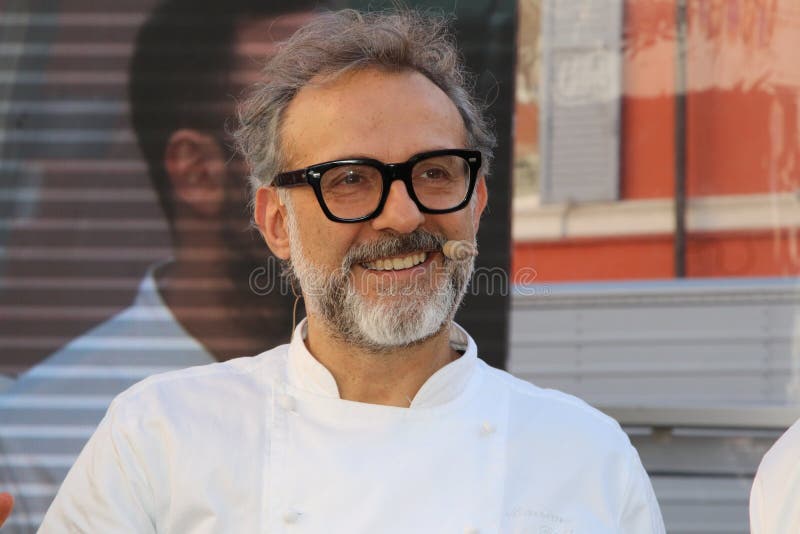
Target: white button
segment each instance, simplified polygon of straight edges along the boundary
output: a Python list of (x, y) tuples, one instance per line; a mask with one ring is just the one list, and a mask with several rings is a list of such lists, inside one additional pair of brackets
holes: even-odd
[(481, 429), (480, 431), (482, 435), (487, 436), (495, 432), (495, 427), (490, 423), (487, 421), (481, 425)]
[(280, 407), (287, 411), (295, 411), (295, 402), (294, 398), (287, 394), (281, 393), (278, 398), (278, 403)]
[(464, 531), (464, 534), (479, 534), (479, 529), (475, 527), (466, 527)]
[(292, 524), (296, 523), (299, 519), (301, 515), (299, 512), (292, 510), (286, 512), (283, 516), (284, 522), (288, 524)]

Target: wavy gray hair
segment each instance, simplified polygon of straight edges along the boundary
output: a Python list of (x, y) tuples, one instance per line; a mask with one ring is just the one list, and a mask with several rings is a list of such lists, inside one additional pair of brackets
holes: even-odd
[(295, 33), (268, 63), (262, 73), (263, 81), (255, 85), (239, 108), (239, 127), (233, 134), (238, 149), (250, 167), (252, 191), (270, 183), (275, 175), (284, 170), (284, 156), (282, 148), (281, 127), (286, 108), (295, 95), (314, 78), (320, 75), (335, 77), (346, 72), (373, 67), (393, 71), (412, 70), (422, 73), (445, 92), (455, 105), (464, 121), (469, 148), (480, 150), (483, 156), (482, 175), (488, 173), (496, 140), (482, 108), (471, 93), (473, 82), (464, 67), (445, 19), (426, 15), (410, 10), (364, 13), (350, 9), (320, 15)]

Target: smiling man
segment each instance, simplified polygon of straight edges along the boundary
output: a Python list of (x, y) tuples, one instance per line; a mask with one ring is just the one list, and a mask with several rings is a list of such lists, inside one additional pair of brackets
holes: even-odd
[(444, 23), (411, 12), (368, 14), (347, 10), (319, 17), (293, 36), (270, 63), (242, 109), (238, 141), (252, 171), (256, 223), (273, 253), (287, 262), (287, 272), (303, 294), (308, 315), (295, 329), (291, 343), (255, 356), (151, 377), (119, 396), (69, 474), (46, 518), (41, 532), (317, 532), (368, 533), (545, 532), (640, 533), (663, 532), (663, 525), (650, 483), (630, 442), (615, 422), (573, 397), (533, 386), (483, 364), (469, 335), (452, 321), (474, 267), (472, 254), (442, 254), (446, 241), (472, 246), (488, 196), (486, 180), (494, 138), (466, 85), (463, 70)]
[[(288, 260), (304, 292), (308, 314), (306, 344), (313, 355), (332, 373), (342, 399), (404, 407), (432, 374), (460, 356), (450, 345), (450, 322), (464, 293), (472, 268), (471, 262), (446, 261), (440, 250), (445, 239), (474, 239), (487, 198), (486, 183), (480, 172), (481, 150), (466, 150), (468, 135), (456, 104), (434, 83), (419, 71), (372, 68), (317, 75), (299, 92), (285, 110), (282, 131), (287, 166), (301, 170), (276, 175), (275, 186), (257, 190), (255, 219), (272, 251), (279, 257)], [(478, 130), (472, 136), (481, 139), (484, 151), (489, 152), (491, 136)], [(388, 167), (381, 162), (404, 162)], [(465, 100), (466, 112), (475, 113)]]

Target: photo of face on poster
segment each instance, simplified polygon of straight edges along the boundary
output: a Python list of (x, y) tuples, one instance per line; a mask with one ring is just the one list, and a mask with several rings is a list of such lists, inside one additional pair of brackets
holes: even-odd
[[(226, 3), (173, 0), (116, 3), (102, 8), (78, 0), (54, 6), (46, 2), (13, 2), (6, 7), (0, 25), (8, 39), (1, 52), (6, 64), (0, 100), (2, 126), (0, 175), (3, 183), (0, 271), (0, 491), (10, 491), (17, 503), (5, 528), (10, 532), (33, 532), (71, 465), (116, 394), (152, 374), (252, 355), (289, 340), (293, 323), (303, 318), (303, 306), (281, 274), (283, 268), (253, 227), (249, 171), (232, 146), (237, 106), (278, 46), (319, 12), (350, 6), (347, 2), (234, 0)], [(497, 93), (496, 82), (512, 78), (514, 3), (461, 7), (454, 13), (468, 62), (506, 140), (510, 134), (511, 83)], [(495, 366), (504, 364), (506, 338), (495, 333), (507, 330), (508, 286), (503, 294), (469, 296), (460, 319), (491, 347)], [(507, 266), (509, 258), (507, 222), (510, 184), (500, 181), (493, 191), (494, 222), (485, 225), (485, 262)], [(505, 141), (496, 163), (499, 174), (508, 176), (511, 144)], [(488, 51), (483, 46), (489, 27), (496, 47)], [(495, 310), (489, 323), (482, 317), (486, 309)], [(449, 6), (430, 5), (444, 14)]]
[[(484, 362), (544, 391), (566, 393), (606, 415), (647, 471), (669, 532), (747, 532), (793, 530), (792, 452), (800, 413), (800, 196), (800, 62), (800, 14), (793, 0), (477, 0), (419, 0), (408, 6), (446, 19), (468, 70), (463, 86), (473, 91), (497, 137), (486, 180), (474, 272), (455, 319), (475, 340)], [(254, 220), (259, 179), (235, 147), (241, 105), (264, 78), (263, 67), (299, 28), (331, 10), (397, 8), (389, 0), (121, 0), (105, 6), (83, 0), (8, 0), (0, 17), (0, 447), (0, 495), (12, 494), (16, 505), (2, 532), (35, 533), (67, 473), (117, 396), (151, 375), (232, 361), (288, 342), (309, 308)], [(314, 199), (301, 223), (336, 229), (327, 240), (318, 232), (315, 253), (329, 253), (349, 237), (396, 237), (394, 230), (371, 233), (370, 221), (343, 223), (328, 218)], [(411, 154), (380, 157), (358, 140), (340, 154), (309, 161), (277, 170), (307, 199), (316, 194), (291, 171), (332, 159), (377, 157), (384, 188), (388, 172)], [(511, 510), (515, 520), (548, 516), (550, 532), (569, 531), (567, 513), (525, 512), (521, 506)], [(342, 122), (306, 128), (297, 147), (323, 133), (346, 131)], [(424, 208), (401, 172), (390, 180), (406, 180), (410, 211)], [(482, 420), (474, 435), (489, 441), (499, 428)], [(406, 129), (393, 140), (434, 132), (434, 126)], [(542, 462), (564, 455), (570, 461), (574, 449), (565, 446)], [(372, 270), (398, 270), (393, 264), (373, 262)], [(516, 474), (537, 461), (524, 455)]]

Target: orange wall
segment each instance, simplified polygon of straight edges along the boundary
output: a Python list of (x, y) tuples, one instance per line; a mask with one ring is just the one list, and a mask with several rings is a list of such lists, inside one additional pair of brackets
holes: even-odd
[(622, 135), (621, 198), (626, 199), (661, 198), (672, 197), (674, 189), (674, 100), (672, 96), (667, 96), (648, 98), (636, 98), (625, 96), (622, 105)]
[[(688, 0), (686, 85), (687, 192), (689, 196), (757, 194), (800, 190), (800, 62), (796, 57), (800, 46), (800, 19), (796, 18), (798, 0)], [(621, 168), (621, 199), (666, 198), (673, 197), (675, 168), (675, 81), (676, 77), (675, 0), (625, 0)], [(511, 261), (516, 283), (525, 267), (536, 269), (536, 281), (563, 281), (673, 278), (673, 236), (661, 236), (570, 239), (552, 242), (516, 243)], [(687, 276), (694, 277), (792, 276), (800, 275), (800, 230), (765, 231), (691, 234), (687, 238)]]
[[(663, 235), (631, 238), (576, 239), (547, 242), (515, 244), (512, 259), (512, 279), (515, 283), (532, 282), (530, 272), (525, 267), (536, 270), (535, 282), (673, 278), (673, 237)], [(787, 232), (731, 232), (722, 234), (693, 234), (687, 242), (687, 276), (695, 277), (800, 276), (800, 252), (798, 248), (798, 235)]]
[(786, 175), (787, 168), (796, 169), (797, 149), (797, 130), (796, 95), (786, 91), (777, 92), (710, 89), (688, 94), (687, 133), (688, 144), (687, 165), (687, 189), (689, 196), (726, 195), (761, 193), (786, 189), (785, 179), (797, 183), (797, 175)]
[(668, 278), (672, 276), (671, 236), (654, 236), (645, 238), (625, 239), (618, 238), (589, 240), (590, 239), (570, 239), (551, 242), (527, 243), (515, 243), (512, 259), (512, 280), (516, 283), (531, 281), (520, 279), (525, 267), (533, 267), (536, 272), (536, 282), (631, 279)]
[[(798, 0), (688, 0), (686, 86), (687, 192), (689, 196), (734, 195), (800, 190), (800, 73), (800, 22), (795, 16)], [(675, 166), (675, 81), (676, 77), (675, 0), (626, 0), (623, 67), (621, 199), (664, 198), (673, 197)], [(639, 237), (618, 237), (515, 244), (512, 260), (513, 273), (521, 273), (526, 266), (536, 270), (537, 281), (562, 281), (671, 278), (673, 274), (673, 239), (671, 235)], [(800, 274), (800, 246), (797, 232), (779, 230), (688, 235), (687, 248), (687, 276), (694, 277), (783, 276)]]
[(626, 0), (625, 6), (623, 72), (623, 96), (621, 108), (621, 134), (622, 138), (620, 189), (622, 198), (631, 199), (672, 197), (674, 187), (674, 77), (675, 47), (671, 37), (674, 33), (674, 0)]
[[(800, 44), (800, 20), (789, 15), (796, 12), (798, 0), (689, 0), (688, 19), (686, 78), (687, 191), (690, 196), (729, 195), (792, 190), (800, 185), (800, 141), (798, 105), (800, 90), (800, 62), (796, 59)], [(675, 0), (628, 0), (625, 5), (625, 51), (623, 59), (622, 146), (621, 195), (625, 199), (670, 197), (674, 188), (675, 71)]]
[(800, 276), (800, 256), (797, 249), (798, 237), (797, 232), (777, 231), (775, 232), (745, 232), (722, 234), (692, 234), (687, 246), (687, 275), (691, 277), (736, 277), (759, 276)]

